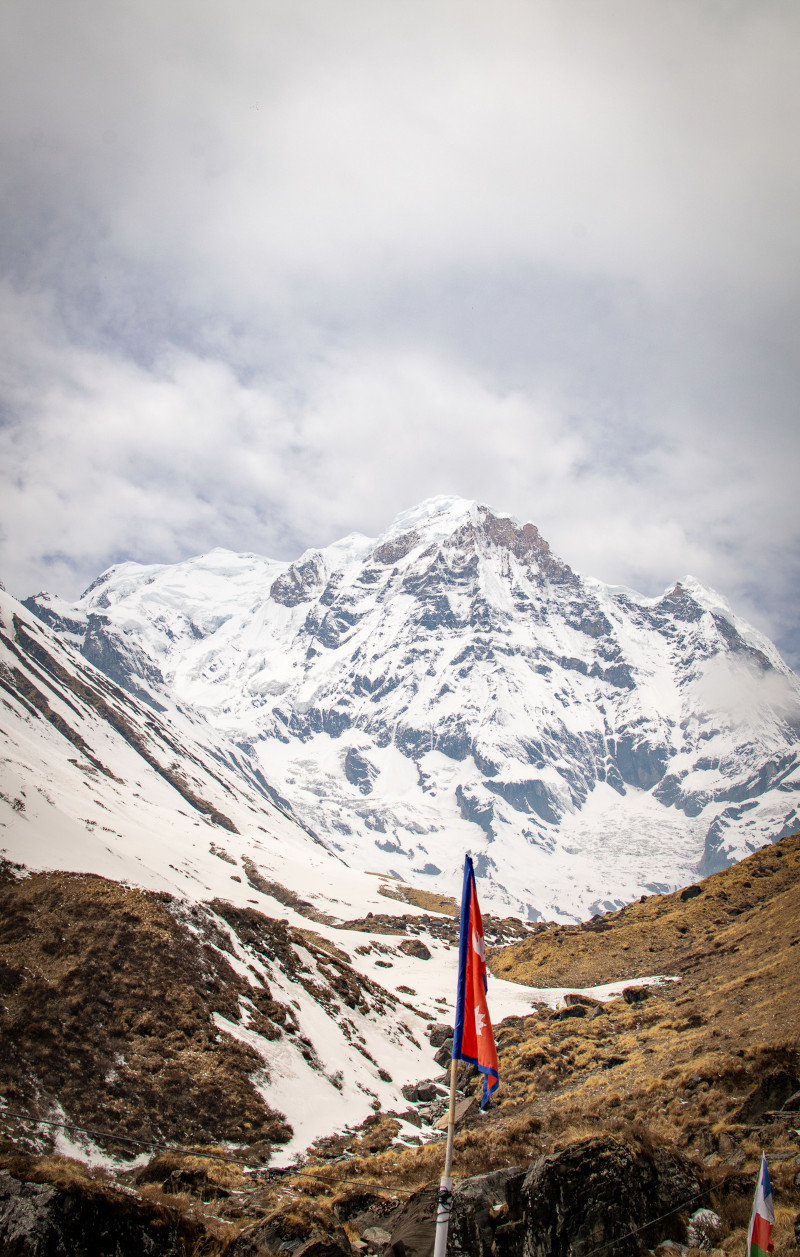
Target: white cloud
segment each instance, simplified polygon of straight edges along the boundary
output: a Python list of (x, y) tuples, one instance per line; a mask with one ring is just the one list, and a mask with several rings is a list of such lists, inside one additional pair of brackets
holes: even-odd
[(796, 622), (797, 307), (800, 168), (792, 158), (800, 115), (797, 63), (800, 9), (781, 0), (698, 5), (687, 0), (621, 0), (610, 9), (591, 0), (502, 0), (491, 8), (448, 0), (243, 1), (122, 6), (11, 1), (0, 52), (0, 139), (4, 153), (0, 248), (9, 281), (0, 295), (0, 375), (3, 545), (0, 570), (19, 593), (44, 584), (69, 592), (118, 555), (169, 560), (219, 544), (286, 556), (354, 529), (376, 533), (399, 510), (434, 492), (457, 492), (534, 519), (564, 558), (583, 571), (655, 591), (691, 570), (774, 633)]
[(726, 656), (713, 658), (709, 661), (696, 685), (701, 703), (706, 707), (731, 720), (734, 724), (752, 722), (754, 714), (760, 711), (767, 720), (773, 714), (796, 725), (800, 720), (800, 692), (796, 680), (791, 680), (775, 671), (762, 671), (753, 661)]

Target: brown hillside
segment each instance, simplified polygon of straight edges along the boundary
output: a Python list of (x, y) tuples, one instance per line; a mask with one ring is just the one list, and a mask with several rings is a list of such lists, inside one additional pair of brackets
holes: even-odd
[[(9, 1110), (48, 1120), (62, 1107), (73, 1122), (131, 1138), (186, 1143), (228, 1140), (246, 1144), (286, 1142), (292, 1131), (262, 1100), (250, 1078), (262, 1061), (251, 1048), (217, 1032), (213, 1012), (239, 1019), (239, 993), (253, 994), (219, 952), (201, 942), (175, 918), (169, 896), (133, 889), (90, 875), (41, 873), (19, 879), (0, 861), (0, 1096)], [(277, 1038), (287, 1011), (263, 990), (259, 1032)], [(0, 1134), (16, 1137), (24, 1127), (0, 1110)]]
[(800, 976), (800, 925), (800, 834), (796, 834), (689, 888), (666, 896), (654, 896), (578, 926), (556, 926), (491, 954), (491, 970), (499, 977), (531, 985), (585, 987), (629, 978), (659, 975), (681, 976), (699, 985), (708, 1004), (707, 1015), (720, 1018), (726, 1034), (782, 1033), (796, 1038), (800, 1027), (799, 982), (789, 983), (789, 974)]
[[(716, 1247), (731, 1255), (741, 1253), (761, 1149), (766, 1151), (776, 1195), (775, 1257), (796, 1253), (795, 1220), (800, 1218), (800, 1108), (800, 1015), (800, 835), (794, 835), (699, 883), (694, 893), (656, 896), (579, 927), (549, 926), (510, 946), (493, 949), (489, 963), (497, 976), (537, 986), (580, 987), (660, 974), (677, 978), (602, 1004), (592, 1002), (510, 1018), (495, 1028), (502, 1085), (486, 1114), (468, 1114), (455, 1137), (454, 1179), (530, 1163), (563, 1150), (615, 1146), (645, 1160), (674, 1154), (702, 1189), (664, 1219), (662, 1230), (683, 1241), (687, 1214), (699, 1204), (713, 1206), (724, 1222)], [(411, 1191), (439, 1180), (444, 1144), (432, 1131), (424, 1107), (411, 1102), (403, 1116), (412, 1120), (417, 1136), (402, 1136), (397, 1115), (376, 1113), (357, 1131), (323, 1141), (298, 1171), (245, 1174), (239, 1167), (176, 1153), (156, 1158), (143, 1172), (121, 1176), (149, 1207), (171, 1210), (177, 1222), (204, 1228), (204, 1252), (249, 1257), (318, 1236), (360, 1242), (371, 1226), (391, 1230)], [(1, 959), (26, 974), (24, 982), (45, 980), (56, 1002), (47, 1024), (29, 1033), (22, 1025), (21, 988), (15, 986), (5, 1000), (31, 1069), (28, 1073), (4, 1056), (5, 1077), (21, 1089), (35, 1075), (71, 1114), (79, 1112), (79, 1085), (52, 1073), (59, 1056), (52, 1038), (61, 1017), (74, 1044), (81, 1026), (63, 1012), (72, 972), (77, 1000), (86, 984), (85, 1025), (109, 982), (116, 1009), (129, 1006), (134, 972), (165, 984), (153, 944), (169, 948), (172, 919), (160, 897), (60, 875), (42, 875), (7, 887), (1, 909), (28, 912), (23, 952), (6, 933)], [(156, 1034), (176, 1053), (175, 1019), (190, 1013), (191, 991), (179, 996), (178, 986), (197, 990), (197, 1048), (216, 997), (211, 985), (197, 987), (202, 967), (175, 975), (175, 988), (157, 987), (172, 1001)], [(9, 1150), (0, 1162), (24, 1180), (51, 1183), (87, 1172), (53, 1158), (23, 1159)], [(270, 924), (259, 913), (216, 905), (244, 939)], [(112, 944), (99, 908), (117, 896), (114, 930), (126, 929), (122, 909), (142, 918)], [(230, 1061), (229, 1075), (246, 1094), (248, 1061)], [(136, 1092), (124, 1101), (165, 1135)], [(104, 950), (132, 963), (116, 972), (102, 954)], [(103, 1065), (113, 1045), (110, 1039), (91, 1049)], [(35, 905), (43, 909), (49, 928), (36, 930)], [(235, 977), (218, 973), (223, 988), (234, 995)], [(88, 921), (80, 938), (70, 932), (77, 917)], [(404, 934), (407, 923), (398, 915), (392, 931)], [(29, 1007), (44, 1008), (37, 986)], [(415, 917), (415, 929), (434, 929)], [(79, 894), (90, 898), (77, 912)]]

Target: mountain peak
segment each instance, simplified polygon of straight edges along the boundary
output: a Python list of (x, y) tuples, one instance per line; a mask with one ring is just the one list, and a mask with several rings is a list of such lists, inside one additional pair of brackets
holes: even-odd
[(234, 740), (237, 770), (272, 789), (303, 823), (352, 865), (398, 876), (457, 881), (462, 849), (472, 848), (486, 882), (486, 902), (507, 912), (577, 919), (664, 885), (690, 881), (700, 858), (708, 870), (797, 825), (800, 750), (794, 718), (800, 687), (771, 647), (690, 577), (654, 600), (623, 592), (577, 575), (552, 553), (536, 527), (473, 500), (442, 494), (405, 511), (375, 541), (357, 534), (286, 564), (221, 553), (172, 568), (121, 568), (82, 608), (30, 606), (130, 692), (163, 709), (192, 712), (209, 726), (209, 735)]
[(470, 519), (476, 516), (480, 505), (476, 500), (472, 500), (453, 495), (435, 495), (400, 513), (382, 536), (380, 540), (387, 540), (411, 531), (425, 530), (426, 535), (433, 534), (437, 536), (446, 537)]

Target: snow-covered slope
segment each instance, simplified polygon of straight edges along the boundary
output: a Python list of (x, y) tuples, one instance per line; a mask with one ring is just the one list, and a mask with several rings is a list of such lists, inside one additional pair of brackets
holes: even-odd
[[(249, 1027), (246, 1007), (239, 1022), (218, 1022), (219, 1029), (253, 1047), (266, 1063), (257, 1085), (267, 1101), (287, 1116), (295, 1135), (284, 1156), (302, 1149), (314, 1138), (362, 1121), (376, 1107), (405, 1109), (400, 1087), (432, 1073), (432, 1053), (423, 1037), (425, 1022), (439, 1011), (433, 989), (421, 993), (414, 1013), (391, 988), (406, 984), (421, 962), (399, 952), (389, 966), (368, 933), (337, 928), (334, 922), (388, 909), (378, 879), (354, 872), (193, 739), (180, 719), (171, 722), (123, 692), (6, 594), (0, 591), (0, 856), (33, 869), (53, 869), (98, 874), (117, 882), (170, 893), (176, 915), (189, 928), (205, 923), (204, 945), (216, 944), (229, 932), (227, 959), (257, 991), (267, 978), (274, 997), (294, 1008), (295, 1030), (274, 1040)], [(190, 903), (231, 903), (234, 912), (251, 909), (286, 924), (284, 946), (268, 959), (243, 941), (207, 908), (193, 916)], [(350, 970), (363, 998), (343, 1004), (340, 988)], [(449, 947), (431, 940), (432, 963), (449, 962)]]
[(285, 807), (352, 869), (374, 870), (454, 894), (465, 848), (474, 853), (486, 904), (502, 912), (577, 919), (645, 893), (689, 882), (798, 827), (800, 685), (768, 640), (738, 619), (720, 597), (688, 577), (654, 600), (580, 576), (554, 556), (536, 528), (461, 499), (437, 497), (404, 514), (377, 540), (356, 535), (288, 564), (220, 551), (172, 566), (118, 565), (102, 575), (75, 605), (43, 594), (25, 604), (132, 694), (192, 726), (238, 776)]

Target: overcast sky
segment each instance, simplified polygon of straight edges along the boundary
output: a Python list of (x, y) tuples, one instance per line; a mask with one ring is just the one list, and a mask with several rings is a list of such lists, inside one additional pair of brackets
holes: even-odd
[(533, 522), (576, 570), (655, 594), (688, 572), (716, 588), (800, 664), (798, 341), (800, 334), (800, 4), (795, 0), (144, 0), (110, 5), (71, 0), (6, 0), (0, 54), (0, 578), (19, 597), (45, 588), (73, 598), (107, 565), (124, 558), (170, 562), (220, 545), (286, 559), (351, 532), (380, 533), (398, 512), (435, 493), (458, 493)]

